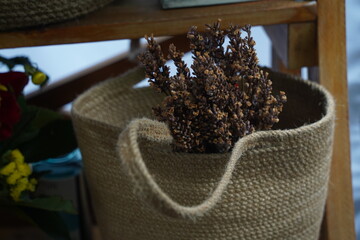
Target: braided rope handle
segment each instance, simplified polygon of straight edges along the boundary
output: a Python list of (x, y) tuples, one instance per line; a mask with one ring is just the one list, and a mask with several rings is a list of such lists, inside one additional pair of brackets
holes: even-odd
[(151, 141), (155, 141), (170, 144), (172, 140), (169, 130), (165, 124), (154, 120), (144, 118), (142, 119), (136, 119), (129, 123), (126, 129), (119, 135), (117, 146), (120, 159), (134, 186), (135, 192), (139, 197), (148, 203), (154, 208), (165, 215), (173, 217), (195, 219), (202, 216), (211, 210), (220, 200), (229, 183), (236, 164), (243, 152), (247, 150), (253, 138), (245, 137), (240, 139), (235, 145), (221, 179), (211, 195), (200, 204), (193, 206), (184, 206), (178, 203), (167, 195), (156, 182), (146, 166), (141, 153), (138, 142), (139, 137)]

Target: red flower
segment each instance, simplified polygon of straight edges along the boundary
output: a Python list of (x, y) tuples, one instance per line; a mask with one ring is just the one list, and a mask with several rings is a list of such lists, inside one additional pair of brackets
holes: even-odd
[(0, 85), (4, 89), (0, 89), (0, 141), (9, 138), (12, 134), (13, 127), (20, 119), (21, 114), (21, 110), (19, 104), (17, 103), (17, 99), (22, 92), (24, 87), (28, 83), (28, 79), (27, 75), (21, 72), (8, 72), (6, 73), (0, 73)]

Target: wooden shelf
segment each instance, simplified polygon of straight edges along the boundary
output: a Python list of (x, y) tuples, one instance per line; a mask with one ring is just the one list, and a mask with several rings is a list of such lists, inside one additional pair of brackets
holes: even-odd
[(316, 1), (308, 1), (300, 2), (285, 0), (264, 0), (258, 1), (214, 6), (191, 8), (164, 10), (162, 9), (158, 0), (115, 0), (113, 3), (100, 10), (78, 19), (59, 24), (38, 28), (16, 31), (0, 32), (0, 48), (9, 48), (48, 45), (89, 42), (108, 40), (132, 38), (139, 38), (147, 34), (153, 34), (159, 36), (182, 34), (186, 32), (191, 25), (203, 26), (204, 24), (213, 22), (220, 17), (226, 25), (232, 22), (241, 25), (247, 24), (258, 25), (263, 25), (298, 22), (305, 22), (315, 20), (317, 16), (316, 9)]

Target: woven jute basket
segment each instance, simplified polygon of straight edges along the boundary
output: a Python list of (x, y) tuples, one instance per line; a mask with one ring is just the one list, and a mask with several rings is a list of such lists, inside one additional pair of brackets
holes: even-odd
[(43, 26), (52, 23), (56, 23), (75, 18), (84, 15), (104, 6), (114, 0), (0, 0), (0, 31), (17, 29), (26, 27)]
[(107, 81), (94, 87), (83, 94), (75, 101), (72, 111), (75, 128), (84, 162), (86, 176), (88, 180), (96, 216), (104, 239), (145, 240), (185, 240), (276, 239), (313, 240), (318, 239), (326, 198), (332, 148), (334, 121), (334, 101), (327, 91), (319, 85), (278, 73), (270, 73), (275, 93), (279, 89), (286, 91), (288, 100), (280, 117), (280, 122), (274, 130), (257, 132), (240, 139), (229, 154), (194, 154), (173, 152), (171, 148), (172, 138), (165, 124), (152, 120), (151, 108), (160, 102), (163, 96), (148, 88), (132, 88), (134, 83), (144, 78), (143, 70), (135, 69), (118, 78)]

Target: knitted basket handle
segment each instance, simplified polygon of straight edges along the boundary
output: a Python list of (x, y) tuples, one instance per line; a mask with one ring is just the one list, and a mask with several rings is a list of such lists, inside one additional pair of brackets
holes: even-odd
[(144, 119), (136, 119), (129, 123), (126, 129), (120, 134), (117, 145), (120, 159), (126, 171), (133, 183), (135, 191), (139, 198), (145, 201), (161, 213), (173, 217), (195, 219), (207, 213), (218, 203), (230, 180), (236, 164), (242, 154), (248, 147), (250, 142), (247, 137), (241, 138), (236, 144), (232, 152), (224, 173), (215, 189), (210, 196), (201, 203), (194, 206), (184, 206), (178, 203), (167, 195), (154, 180), (142, 158), (138, 142), (138, 138), (143, 138), (151, 141), (155, 141), (170, 144), (172, 140), (170, 133), (166, 125), (160, 122), (143, 118)]

